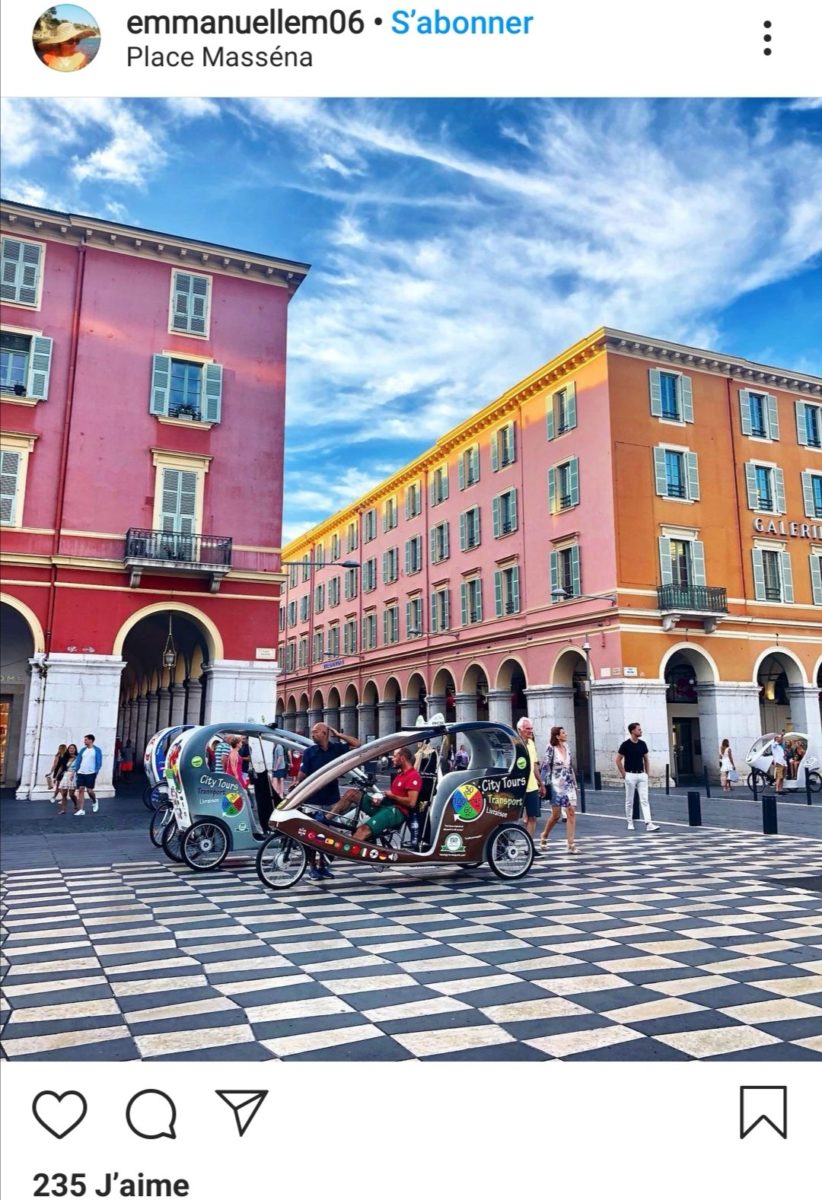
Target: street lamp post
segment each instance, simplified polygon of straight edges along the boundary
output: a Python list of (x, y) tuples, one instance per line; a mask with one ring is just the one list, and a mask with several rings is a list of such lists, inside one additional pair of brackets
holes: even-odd
[(585, 655), (586, 665), (588, 731), (589, 753), (589, 778), (592, 790), (595, 790), (595, 742), (593, 713), (592, 678), (590, 655), (591, 646), (587, 638), (580, 647)]

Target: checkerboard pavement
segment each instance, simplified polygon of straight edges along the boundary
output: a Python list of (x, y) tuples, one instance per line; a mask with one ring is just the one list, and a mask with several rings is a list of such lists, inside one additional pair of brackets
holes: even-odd
[(199, 876), (163, 859), (92, 868), (11, 870), (5, 879), (3, 1050), (11, 1060), (246, 1060), (279, 1059), (373, 1060), (430, 1059), (467, 1060), (819, 1060), (822, 1056), (822, 894), (790, 882), (822, 874), (822, 849), (813, 839), (702, 830), (651, 836), (589, 836), (573, 858), (558, 840), (518, 884), (498, 880), (486, 869), (375, 870), (338, 863), (333, 882), (274, 893), (263, 888), (247, 860)]

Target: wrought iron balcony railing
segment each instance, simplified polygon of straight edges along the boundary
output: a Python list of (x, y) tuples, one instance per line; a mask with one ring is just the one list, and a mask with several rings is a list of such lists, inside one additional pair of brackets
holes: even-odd
[(136, 588), (144, 571), (160, 571), (209, 576), (211, 582), (211, 591), (217, 592), (222, 577), (230, 570), (232, 559), (232, 538), (209, 535), (197, 535), (171, 531), (131, 528), (126, 534), (125, 563), (131, 570), (131, 586)]
[(659, 609), (664, 612), (682, 611), (704, 613), (727, 613), (727, 593), (725, 588), (696, 585), (683, 586), (668, 584), (657, 588)]

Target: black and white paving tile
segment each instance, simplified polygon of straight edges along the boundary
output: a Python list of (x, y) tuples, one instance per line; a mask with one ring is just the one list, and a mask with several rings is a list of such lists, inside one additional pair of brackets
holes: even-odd
[(395, 1060), (405, 1059), (818, 1060), (822, 1057), (822, 890), (820, 842), (798, 837), (765, 838), (705, 829), (663, 836), (589, 836), (572, 858), (558, 840), (519, 884), (499, 881), (485, 869), (372, 870), (338, 865), (332, 881), (274, 893), (263, 888), (248, 860), (203, 875), (158, 859), (82, 868), (11, 870), (4, 883), (2, 1049), (11, 1060), (253, 1060), (270, 1059)]

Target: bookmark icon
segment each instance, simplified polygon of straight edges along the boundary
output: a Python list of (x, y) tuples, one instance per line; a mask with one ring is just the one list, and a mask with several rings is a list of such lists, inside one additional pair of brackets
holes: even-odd
[(782, 1139), (787, 1139), (787, 1086), (740, 1086), (740, 1138), (743, 1139), (762, 1123), (771, 1127)]
[(239, 1136), (242, 1137), (259, 1110), (268, 1093), (267, 1090), (244, 1091), (216, 1090), (216, 1094), (232, 1109), (237, 1127)]

